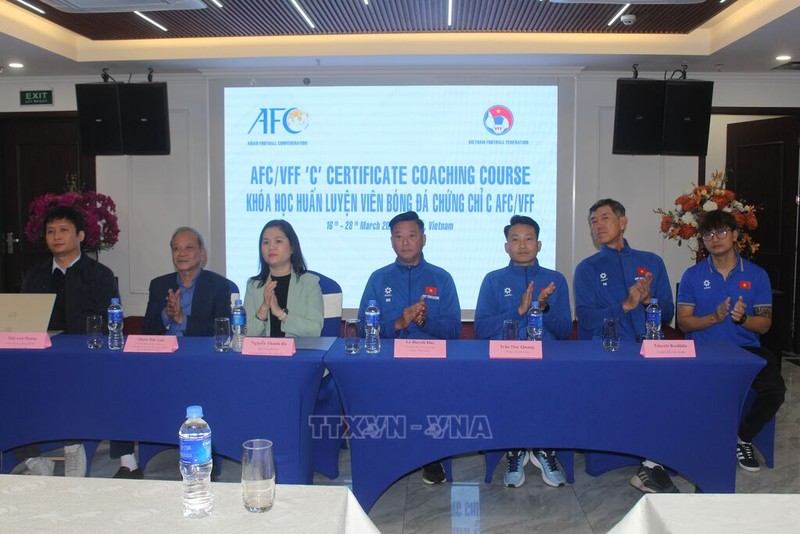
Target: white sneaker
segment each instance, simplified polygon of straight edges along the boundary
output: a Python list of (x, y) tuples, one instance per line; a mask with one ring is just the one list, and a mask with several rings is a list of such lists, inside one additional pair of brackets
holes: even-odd
[(64, 445), (65, 465), (65, 477), (85, 477), (87, 469), (87, 460), (84, 445), (82, 444)]
[(24, 461), (28, 468), (28, 475), (49, 476), (53, 476), (54, 470), (55, 462), (49, 458), (43, 457), (32, 457)]

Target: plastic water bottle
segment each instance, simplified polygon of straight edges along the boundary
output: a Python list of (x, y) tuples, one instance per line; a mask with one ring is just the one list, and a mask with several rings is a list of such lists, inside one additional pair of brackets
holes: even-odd
[(124, 345), (123, 330), (123, 318), (124, 316), (122, 307), (121, 307), (119, 298), (111, 298), (111, 303), (107, 310), (108, 318), (108, 348), (114, 350), (122, 350)]
[(242, 303), (241, 299), (236, 299), (232, 311), (232, 347), (235, 352), (242, 352), (243, 341), (246, 334), (247, 326), (246, 313)]
[(542, 340), (543, 330), (543, 313), (536, 303), (528, 310), (526, 324), (527, 338), (529, 340)]
[(365, 352), (368, 354), (375, 354), (380, 352), (381, 345), (380, 338), (380, 311), (375, 300), (370, 300), (368, 306), (365, 311)]
[(213, 463), (211, 451), (211, 431), (209, 426), (203, 418), (202, 406), (194, 405), (186, 408), (186, 420), (179, 429), (180, 469), (183, 480), (183, 517), (196, 518), (207, 517), (212, 510), (214, 501), (211, 485), (211, 475)]
[(646, 307), (646, 332), (645, 339), (661, 339), (661, 331), (662, 319), (661, 308), (656, 298), (651, 298), (650, 304)]

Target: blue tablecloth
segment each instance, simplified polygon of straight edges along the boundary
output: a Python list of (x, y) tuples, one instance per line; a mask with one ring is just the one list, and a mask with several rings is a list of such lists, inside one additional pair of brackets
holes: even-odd
[(179, 338), (180, 350), (171, 354), (125, 353), (106, 349), (87, 350), (84, 336), (61, 335), (52, 338), (53, 348), (43, 350), (0, 350), (0, 452), (28, 443), (68, 439), (93, 440), (108, 439), (177, 444), (177, 435), (188, 405), (200, 404), (212, 431), (212, 445), (215, 453), (241, 460), (241, 442), (251, 438), (268, 438), (274, 442), (277, 478), (280, 483), (311, 483), (313, 476), (313, 446), (308, 418), (313, 411), (324, 367), (322, 361), (325, 351), (299, 349), (293, 357), (262, 357), (214, 352), (212, 338)]
[(350, 446), (354, 495), (368, 511), (383, 491), (403, 475), (429, 462), (456, 454), (483, 450), (538, 447), (610, 451), (643, 456), (673, 468), (707, 492), (734, 492), (736, 469), (735, 446), (741, 405), (751, 383), (764, 361), (734, 345), (697, 343), (697, 359), (645, 359), (638, 354), (641, 345), (623, 342), (618, 352), (605, 352), (598, 341), (544, 341), (542, 360), (489, 360), (488, 341), (447, 341), (447, 359), (393, 359), (393, 343), (385, 341), (379, 355), (346, 355), (342, 340), (337, 340), (324, 358), (339, 388), (351, 431)]

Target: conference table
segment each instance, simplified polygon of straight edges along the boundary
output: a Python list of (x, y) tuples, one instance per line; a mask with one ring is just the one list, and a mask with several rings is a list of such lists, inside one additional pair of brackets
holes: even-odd
[(324, 360), (338, 386), (349, 425), (353, 493), (367, 512), (379, 497), (396, 480), (427, 463), (464, 453), (531, 447), (604, 451), (647, 457), (673, 469), (707, 492), (734, 492), (736, 471), (735, 448), (740, 410), (752, 380), (763, 365), (763, 360), (736, 346), (723, 343), (696, 343), (696, 358), (642, 358), (639, 343), (621, 343), (618, 352), (606, 352), (599, 341), (544, 341), (542, 360), (489, 359), (489, 341), (448, 340), (446, 359), (395, 359), (393, 342), (385, 340), (379, 355), (346, 355), (341, 338), (330, 348)]
[(273, 507), (265, 513), (250, 513), (243, 507), (240, 484), (234, 483), (212, 483), (214, 507), (210, 515), (202, 519), (187, 519), (182, 516), (182, 481), (120, 480), (103, 478), (32, 477), (0, 474), (0, 532), (167, 532), (216, 533), (267, 532), (320, 534), (337, 533), (369, 534), (379, 532), (346, 486), (315, 486), (277, 485)]
[(311, 484), (313, 479), (313, 442), (308, 421), (313, 412), (324, 367), (322, 360), (327, 346), (298, 348), (293, 357), (245, 356), (235, 352), (215, 353), (212, 338), (179, 338), (179, 349), (173, 353), (138, 353), (86, 348), (85, 336), (58, 335), (52, 338), (52, 348), (37, 350), (0, 349), (0, 452), (30, 443), (66, 440), (114, 440), (177, 444), (179, 427), (185, 419), (186, 406), (198, 404), (203, 407), (204, 417), (212, 429), (213, 452), (240, 461), (242, 442), (253, 437), (273, 440), (278, 483)]

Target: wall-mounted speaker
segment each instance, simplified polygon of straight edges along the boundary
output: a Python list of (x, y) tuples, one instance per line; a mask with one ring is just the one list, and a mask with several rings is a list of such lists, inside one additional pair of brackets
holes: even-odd
[(618, 79), (617, 84), (613, 147), (613, 154), (653, 154), (698, 156), (707, 154), (707, 148), (713, 89), (713, 82), (706, 81), (672, 80)]
[(81, 147), (84, 155), (119, 155), (124, 154), (120, 111), (119, 88), (121, 84), (101, 83), (94, 84), (79, 84), (75, 85), (77, 104)]
[(679, 155), (698, 156), (707, 154), (711, 109), (713, 93), (713, 81), (666, 80), (666, 84), (663, 129), (661, 153), (665, 155)]
[(169, 113), (166, 83), (111, 83), (77, 84), (76, 91), (81, 138), (82, 152), (87, 155), (164, 155), (170, 153)]
[(663, 81), (640, 79), (618, 79), (617, 85), (613, 145), (612, 152), (616, 154), (630, 154), (639, 155), (656, 154), (660, 152), (662, 136), (664, 105), (665, 86)]

